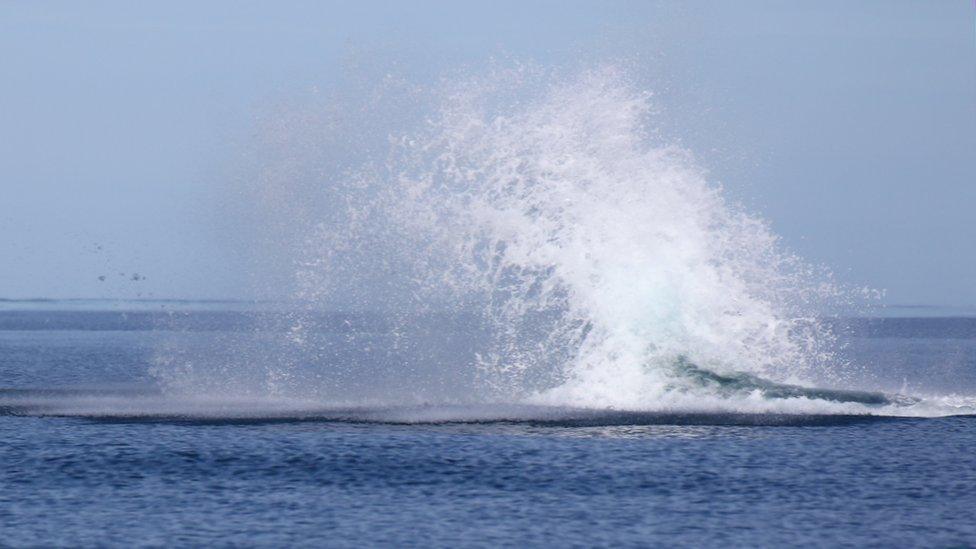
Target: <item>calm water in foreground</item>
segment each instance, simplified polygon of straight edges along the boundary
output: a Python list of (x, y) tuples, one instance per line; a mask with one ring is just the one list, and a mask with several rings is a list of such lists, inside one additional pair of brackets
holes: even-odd
[[(976, 545), (976, 417), (906, 418), (707, 416), (639, 416), (607, 420), (505, 421), (481, 423), (403, 424), (348, 421), (299, 414), (262, 418), (189, 418), (128, 415), (53, 417), (10, 404), (32, 395), (79, 400), (102, 391), (152, 384), (148, 369), (166, 331), (145, 316), (78, 312), (70, 314), (42, 311), (0, 313), (0, 501), (0, 545), (212, 545), (419, 546), (496, 545), (885, 546), (963, 547)], [(876, 389), (976, 395), (976, 319), (861, 320), (846, 352), (862, 366), (858, 383)], [(176, 336), (196, 338), (200, 332), (188, 328)], [(209, 325), (208, 334), (231, 328)]]

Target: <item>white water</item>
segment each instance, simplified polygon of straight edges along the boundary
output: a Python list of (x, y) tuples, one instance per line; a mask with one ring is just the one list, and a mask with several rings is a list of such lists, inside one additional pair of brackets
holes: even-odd
[[(486, 384), (504, 396), (575, 405), (647, 407), (669, 392), (676, 381), (669, 368), (681, 357), (713, 371), (748, 371), (784, 382), (830, 365), (830, 334), (811, 320), (817, 304), (834, 289), (815, 283), (807, 266), (780, 250), (777, 239), (762, 221), (730, 205), (685, 150), (651, 138), (651, 96), (631, 86), (615, 68), (603, 68), (561, 79), (517, 69), (444, 86), (435, 112), (422, 130), (395, 138), (382, 170), (373, 165), (357, 174), (345, 188), (372, 189), (360, 203), (352, 202), (337, 223), (318, 226), (302, 277), (301, 295), (317, 295), (349, 263), (370, 270), (380, 261), (393, 266), (394, 285), (418, 303), (462, 303), (487, 315), (492, 325), (493, 341), (477, 357)], [(548, 380), (550, 387), (525, 391), (527, 378)], [(343, 258), (342, 249), (356, 248)]]
[[(830, 301), (845, 297), (824, 274), (786, 252), (766, 223), (726, 200), (691, 153), (654, 132), (653, 99), (612, 66), (563, 76), (522, 68), (493, 70), (486, 76), (446, 82), (435, 90), (427, 118), (420, 126), (390, 135), (388, 150), (355, 168), (336, 172), (276, 172), (272, 188), (262, 189), (287, 231), (277, 233), (295, 268), (295, 299), (312, 307), (385, 308), (389, 317), (442, 308), (476, 313), (489, 334), (448, 367), (473, 372), (474, 379), (454, 401), (624, 410), (724, 412), (938, 414), (970, 411), (968, 404), (867, 405), (805, 397), (767, 399), (758, 388), (722, 392), (687, 375), (682, 364), (721, 374), (743, 372), (771, 382), (810, 385), (842, 379), (844, 366), (833, 355), (834, 335), (814, 319)], [(296, 401), (300, 409), (317, 398), (316, 385), (293, 371), (296, 361), (331, 360), (312, 344), (299, 313), (286, 339), (291, 348), (280, 361), (260, 353), (258, 386), (235, 392)], [(219, 387), (240, 387), (233, 366), (221, 365), (216, 378), (181, 368), (159, 374), (172, 396), (196, 398)], [(325, 379), (333, 369), (355, 378), (356, 374), (331, 363), (314, 382), (342, 391), (342, 381)], [(387, 392), (384, 404), (401, 405), (418, 401), (413, 392)], [(413, 345), (406, 319), (395, 333), (397, 346)], [(411, 369), (403, 368), (403, 385), (410, 386)], [(254, 363), (239, 367), (253, 377)], [(326, 195), (325, 207), (306, 207), (321, 200)]]

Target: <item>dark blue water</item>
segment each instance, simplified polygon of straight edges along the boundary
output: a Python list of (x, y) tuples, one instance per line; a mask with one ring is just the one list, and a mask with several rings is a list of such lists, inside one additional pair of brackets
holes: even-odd
[[(152, 393), (151, 367), (163, 348), (201, 349), (223, 337), (238, 337), (268, 323), (241, 312), (198, 311), (191, 313), (138, 313), (36, 310), (0, 312), (0, 526), (0, 544), (13, 546), (64, 545), (428, 546), (495, 545), (888, 546), (962, 547), (976, 544), (976, 417), (913, 418), (623, 414), (538, 420), (402, 424), (308, 413), (242, 417), (118, 414), (46, 415), (19, 403), (38, 397), (75, 402), (104, 394)], [(929, 394), (976, 394), (976, 319), (862, 319), (849, 323), (846, 353), (855, 363), (850, 385), (873, 390), (909, 389)], [(363, 333), (381, 339), (382, 323), (361, 325), (336, 316), (322, 318), (318, 329), (361, 349)], [(390, 376), (387, 365), (373, 373)]]

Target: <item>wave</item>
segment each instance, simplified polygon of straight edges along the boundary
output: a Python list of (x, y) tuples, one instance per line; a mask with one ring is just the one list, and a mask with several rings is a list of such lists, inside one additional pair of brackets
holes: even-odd
[(719, 396), (730, 398), (736, 395), (756, 393), (767, 399), (798, 399), (821, 400), (829, 402), (859, 404), (868, 407), (907, 407), (921, 403), (921, 398), (906, 395), (858, 390), (822, 388), (772, 382), (751, 374), (741, 372), (726, 374), (720, 374), (703, 369), (681, 359), (675, 366), (675, 371), (684, 379)]
[[(391, 321), (389, 354), (412, 348), (417, 362), (406, 362), (398, 369), (403, 394), (386, 395), (394, 407), (425, 399), (425, 386), (438, 385), (437, 403), (461, 402), (466, 406), (494, 406), (499, 402), (538, 407), (517, 410), (627, 410), (626, 414), (818, 414), (935, 415), (954, 412), (925, 399), (866, 391), (811, 388), (839, 384), (847, 365), (835, 356), (832, 326), (818, 319), (824, 309), (852, 297), (832, 283), (829, 274), (788, 252), (765, 221), (728, 200), (693, 154), (662, 136), (655, 125), (653, 97), (614, 65), (561, 74), (531, 66), (493, 67), (484, 74), (444, 80), (436, 86), (403, 94), (366, 94), (370, 103), (332, 106), (328, 112), (293, 113), (274, 126), (262, 158), (268, 159), (243, 192), (266, 221), (265, 237), (276, 255), (263, 263), (293, 266), (290, 302), (304, 303), (307, 309), (384, 310)], [(369, 381), (368, 370), (358, 371), (316, 337), (307, 310), (289, 316), (279, 352), (224, 352), (216, 363), (165, 348), (154, 372), (166, 395), (160, 402), (226, 402), (215, 398), (264, 395), (274, 403), (327, 401)], [(444, 380), (458, 379), (450, 369), (469, 373), (451, 395), (440, 383), (411, 383), (425, 357), (435, 353), (436, 338), (415, 338), (415, 312), (458, 311), (478, 318), (481, 334), (441, 363)], [(424, 97), (414, 106), (421, 114), (403, 128), (379, 119), (403, 105), (404, 97)], [(359, 152), (338, 155), (352, 143), (365, 144)], [(232, 394), (214, 392), (216, 387), (245, 387)]]

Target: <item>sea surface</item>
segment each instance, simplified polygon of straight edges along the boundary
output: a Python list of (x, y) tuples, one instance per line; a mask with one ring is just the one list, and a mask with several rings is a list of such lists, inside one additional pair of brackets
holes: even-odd
[[(159, 387), (161, 356), (176, 356), (183, 367), (208, 345), (229, 352), (227, 341), (252, 337), (269, 324), (250, 306), (216, 303), (3, 302), (0, 313), (0, 546), (335, 546), (821, 546), (976, 547), (976, 416), (884, 417), (863, 414), (552, 411), (515, 407), (494, 409), (414, 403), (402, 406), (336, 408), (264, 399), (167, 399)], [(852, 366), (844, 388), (948, 398), (976, 396), (976, 316), (903, 313), (846, 320), (842, 353)], [(369, 387), (372, 378), (388, 392), (396, 381), (394, 362), (379, 364), (374, 350), (384, 336), (382, 322), (331, 315), (315, 329), (349, 348), (332, 350), (363, 370), (353, 388)], [(444, 326), (441, 341), (448, 356), (463, 337)], [(239, 382), (233, 370), (222, 369), (229, 385)], [(441, 355), (430, 359), (439, 366), (450, 361)]]

